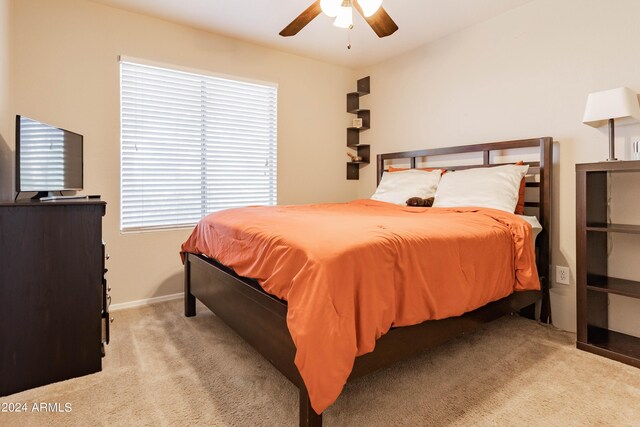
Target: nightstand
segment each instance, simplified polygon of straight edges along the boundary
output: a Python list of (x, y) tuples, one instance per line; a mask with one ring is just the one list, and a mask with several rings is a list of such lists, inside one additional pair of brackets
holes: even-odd
[(621, 224), (609, 223), (607, 214), (610, 182), (610, 174), (640, 172), (640, 161), (614, 161), (576, 165), (576, 196), (577, 204), (576, 215), (577, 265), (577, 348), (632, 365), (640, 368), (640, 338), (614, 331), (609, 329), (609, 295), (613, 294), (631, 298), (640, 298), (640, 282), (610, 276), (608, 269), (608, 236), (613, 233), (636, 234), (640, 245), (640, 213), (633, 224)]

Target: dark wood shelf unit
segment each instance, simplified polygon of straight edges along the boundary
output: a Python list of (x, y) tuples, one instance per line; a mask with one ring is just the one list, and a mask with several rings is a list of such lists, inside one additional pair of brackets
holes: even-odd
[(640, 368), (640, 338), (598, 327), (589, 326), (588, 331), (590, 339), (589, 343), (578, 342), (577, 348), (634, 366)]
[(364, 77), (366, 78), (359, 79), (357, 82), (357, 88), (356, 92), (352, 92), (347, 95), (349, 95), (357, 97), (366, 95), (370, 93), (370, 77)]
[(361, 131), (370, 129), (369, 127), (365, 128), (355, 128), (351, 127), (347, 129), (347, 147), (354, 149), (356, 149), (359, 147), (369, 146), (369, 144), (360, 144), (359, 136)]
[(631, 280), (617, 278), (613, 277), (597, 276), (588, 276), (587, 281), (587, 289), (595, 291), (620, 295), (640, 299), (640, 282)]
[(635, 366), (640, 368), (640, 338), (609, 330), (609, 294), (640, 299), (640, 282), (610, 276), (608, 270), (608, 234), (613, 233), (640, 234), (640, 226), (631, 224), (611, 224), (608, 220), (609, 181), (611, 173), (632, 172), (640, 172), (640, 161), (619, 161), (615, 162), (602, 162), (576, 165), (576, 215), (577, 279), (577, 348)]
[(360, 109), (360, 97), (370, 94), (370, 76), (357, 80), (357, 91), (348, 93), (346, 97), (347, 103), (347, 112), (355, 115), (362, 120), (362, 128), (350, 127), (347, 128), (347, 148), (355, 150), (357, 156), (362, 158), (362, 161), (354, 162), (353, 161), (347, 162), (347, 180), (359, 180), (359, 172), (361, 165), (366, 165), (370, 163), (370, 146), (367, 144), (360, 144), (360, 133), (370, 129), (370, 109)]
[(576, 164), (576, 172), (640, 172), (640, 160), (632, 160), (628, 161), (624, 161), (598, 162), (594, 163)]
[[(359, 128), (353, 127), (348, 127), (347, 129), (350, 131), (354, 131), (358, 132), (370, 129), (370, 126), (364, 126), (363, 124), (363, 126)], [(357, 145), (359, 144), (354, 144)]]
[(359, 100), (360, 94), (356, 92), (352, 92), (347, 94), (347, 112), (350, 113), (356, 113), (360, 110), (359, 107)]
[(621, 233), (636, 234), (640, 234), (640, 226), (636, 225), (626, 224), (613, 224), (591, 223), (586, 226), (587, 231), (603, 232), (608, 233)]
[(358, 162), (347, 162), (347, 179), (350, 180), (355, 180), (359, 179), (359, 171), (360, 165), (366, 164), (368, 163)]
[(366, 109), (367, 110), (362, 110), (352, 111), (348, 111), (349, 113), (354, 114), (359, 118), (362, 119), (362, 126), (358, 128), (354, 127), (349, 127), (349, 129), (353, 129), (361, 131), (368, 130), (370, 127), (370, 110)]

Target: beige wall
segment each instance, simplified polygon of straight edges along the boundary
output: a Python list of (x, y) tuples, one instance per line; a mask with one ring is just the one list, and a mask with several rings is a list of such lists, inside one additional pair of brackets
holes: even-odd
[[(640, 58), (638, 54), (640, 3), (636, 0), (538, 0), (493, 19), (444, 38), (427, 46), (365, 70), (359, 74), (371, 74), (372, 93), (367, 101), (372, 111), (372, 127), (364, 139), (371, 142), (373, 153), (544, 136), (552, 136), (556, 139), (554, 172), (556, 179), (553, 216), (553, 265), (568, 265), (572, 268), (571, 286), (555, 285), (552, 296), (554, 303), (554, 323), (564, 329), (575, 330), (575, 163), (604, 160), (608, 155), (605, 130), (595, 130), (581, 123), (587, 96), (589, 92), (627, 86), (640, 93)], [(625, 301), (625, 305), (635, 306), (634, 313), (626, 306), (619, 311), (612, 304), (612, 327), (640, 335), (639, 301)], [(630, 139), (640, 139), (640, 125), (619, 129), (617, 141), (619, 157), (629, 158)], [(364, 168), (359, 185), (359, 196), (366, 197), (373, 193), (375, 167)], [(640, 274), (627, 267), (635, 265), (632, 260), (624, 266), (627, 277)], [(633, 258), (638, 265), (638, 251)]]
[(10, 108), (11, 89), (9, 71), (10, 67), (11, 49), (10, 40), (11, 36), (10, 7), (10, 0), (0, 0), (0, 200), (8, 199), (12, 196), (13, 180), (12, 164), (13, 154), (8, 142), (13, 140), (13, 121), (11, 115)]
[(119, 230), (119, 54), (279, 84), (278, 144), (278, 202), (284, 204), (324, 201), (345, 201), (353, 198), (357, 191), (356, 183), (345, 181), (344, 127), (347, 115), (344, 111), (344, 96), (355, 84), (355, 74), (348, 69), (240, 42), (182, 26), (80, 0), (14, 0), (14, 84), (16, 96), (12, 114), (22, 114), (81, 133), (85, 136), (85, 193), (101, 194), (108, 204), (104, 225), (104, 237), (111, 255), (108, 278), (115, 304), (119, 303), (181, 292), (181, 266), (178, 254), (181, 242), (189, 235), (187, 230), (120, 235)]

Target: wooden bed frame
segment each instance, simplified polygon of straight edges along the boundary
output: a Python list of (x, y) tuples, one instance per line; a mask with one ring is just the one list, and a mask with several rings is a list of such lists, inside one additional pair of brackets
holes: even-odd
[[(462, 153), (482, 153), (483, 164), (445, 167), (450, 170), (494, 166), (491, 162), (491, 152), (524, 148), (539, 147), (540, 161), (530, 162), (530, 174), (539, 174), (539, 181), (527, 181), (527, 187), (539, 188), (539, 195), (532, 201), (527, 200), (525, 206), (538, 212), (537, 217), (544, 228), (536, 240), (537, 265), (543, 291), (526, 291), (518, 292), (461, 316), (440, 320), (427, 321), (417, 325), (393, 328), (378, 340), (374, 351), (356, 358), (349, 381), (417, 354), (424, 350), (476, 329), (486, 323), (510, 313), (519, 312), (529, 317), (534, 316), (536, 302), (542, 300), (540, 320), (544, 322), (550, 321), (549, 296), (550, 229), (552, 169), (552, 138), (545, 137), (533, 139), (383, 154), (377, 156), (377, 177), (379, 183), (387, 160), (408, 159), (413, 169), (421, 158)], [(185, 316), (196, 316), (196, 297), (251, 345), (285, 376), (299, 388), (300, 426), (322, 426), (322, 415), (316, 414), (311, 406), (306, 388), (294, 362), (296, 349), (286, 324), (287, 303), (263, 291), (255, 280), (236, 275), (232, 270), (213, 260), (197, 254), (186, 253), (184, 267)]]

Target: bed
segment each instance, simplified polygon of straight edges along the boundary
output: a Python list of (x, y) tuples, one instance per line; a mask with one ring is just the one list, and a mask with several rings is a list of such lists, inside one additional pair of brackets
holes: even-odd
[[(536, 264), (542, 290), (524, 290), (516, 292), (461, 315), (437, 320), (430, 320), (410, 326), (394, 327), (377, 339), (373, 351), (355, 357), (347, 382), (395, 362), (412, 356), (428, 348), (471, 331), (488, 322), (510, 313), (518, 312), (529, 317), (534, 317), (536, 303), (540, 302), (540, 321), (550, 322), (548, 287), (548, 276), (550, 257), (549, 235), (550, 229), (552, 162), (552, 138), (542, 138), (382, 154), (377, 156), (377, 178), (379, 183), (388, 164), (402, 159), (413, 169), (421, 162), (442, 155), (453, 163), (442, 166), (448, 170), (458, 170), (499, 165), (492, 154), (522, 150), (535, 150), (537, 159), (526, 163), (530, 166), (526, 184), (528, 190), (525, 207), (537, 217), (543, 228), (535, 243)], [(185, 316), (194, 316), (196, 311), (195, 303), (197, 298), (250, 344), (287, 378), (299, 388), (300, 400), (300, 426), (318, 426), (322, 424), (321, 415), (315, 412), (303, 379), (295, 363), (296, 348), (287, 324), (288, 303), (264, 290), (257, 281), (237, 274), (214, 259), (193, 251), (184, 253), (184, 269)], [(460, 165), (454, 158), (468, 159), (473, 152), (481, 157), (481, 163)]]

